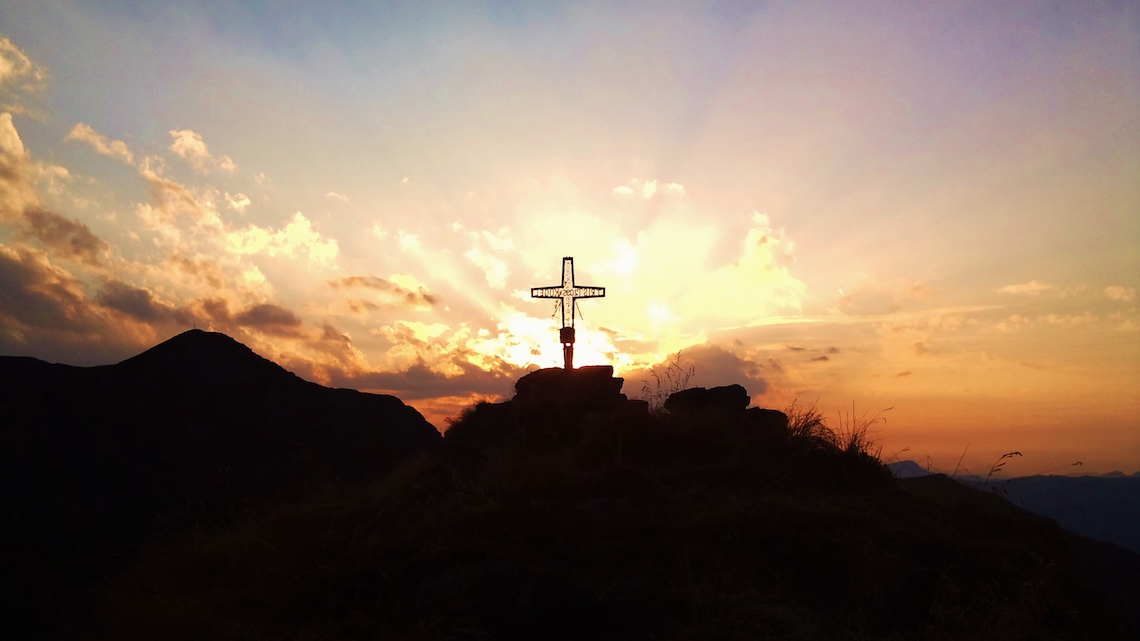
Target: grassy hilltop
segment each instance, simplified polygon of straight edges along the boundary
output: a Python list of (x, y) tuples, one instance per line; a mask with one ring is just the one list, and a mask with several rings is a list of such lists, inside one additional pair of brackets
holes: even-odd
[(1131, 636), (1122, 612), (1081, 574), (1072, 540), (1052, 522), (938, 476), (899, 482), (867, 451), (859, 433), (837, 436), (811, 411), (794, 412), (786, 426), (746, 412), (714, 408), (649, 412), (631, 402), (603, 412), (508, 402), (475, 406), (457, 420), (439, 446), (427, 449), (376, 480), (359, 486), (328, 481), (293, 487), (270, 500), (245, 506), (225, 522), (169, 536), (148, 546), (132, 569), (104, 587), (96, 605), (95, 639), (1126, 639)]

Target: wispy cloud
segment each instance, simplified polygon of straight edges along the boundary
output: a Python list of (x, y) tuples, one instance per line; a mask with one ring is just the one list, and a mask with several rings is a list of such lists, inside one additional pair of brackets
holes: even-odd
[(363, 288), (383, 293), (385, 302), (408, 305), (414, 307), (429, 307), (437, 304), (437, 298), (422, 285), (417, 283), (410, 288), (389, 280), (373, 276), (351, 276), (329, 281), (329, 285), (336, 289), (346, 289)]
[(37, 93), (44, 90), (48, 73), (46, 68), (35, 62), (7, 38), (0, 35), (0, 96), (4, 97), (5, 101), (0, 108), (13, 113), (24, 113), (28, 108), (19, 100), (18, 93)]
[(1053, 289), (1053, 286), (1041, 283), (1035, 280), (1032, 280), (1028, 282), (1020, 284), (1009, 285), (998, 289), (998, 293), (1013, 294), (1021, 294), (1036, 295), (1049, 290)]

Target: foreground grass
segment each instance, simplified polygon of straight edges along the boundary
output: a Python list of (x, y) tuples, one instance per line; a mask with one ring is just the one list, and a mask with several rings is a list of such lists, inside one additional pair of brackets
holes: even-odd
[(1120, 620), (1076, 576), (1062, 532), (1054, 524), (996, 503), (950, 500), (904, 491), (858, 438), (838, 437), (810, 412), (793, 417), (791, 430), (761, 428), (741, 415), (594, 415), (581, 418), (478, 407), (457, 422), (442, 448), (407, 462), (386, 477), (366, 486), (313, 485), (244, 511), (228, 526), (205, 528), (151, 545), (133, 570), (112, 584), (99, 603), (100, 624), (90, 636), (120, 639), (821, 639), (1126, 639)]

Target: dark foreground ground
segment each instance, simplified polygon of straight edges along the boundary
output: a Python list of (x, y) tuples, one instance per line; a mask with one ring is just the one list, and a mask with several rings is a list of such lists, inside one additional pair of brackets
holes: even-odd
[(623, 397), (610, 369), (541, 370), (519, 379), (512, 402), (474, 406), (443, 437), (398, 399), (307, 384), (224, 335), (189, 331), (119, 365), (80, 369), (0, 356), (0, 399), (6, 411), (0, 438), (0, 639), (851, 639), (1128, 639), (1138, 630), (1140, 558), (1124, 549), (1071, 535), (1050, 521), (941, 476), (899, 481), (867, 451), (864, 433), (831, 433), (815, 413), (745, 409), (750, 397), (738, 386), (674, 394), (658, 412)]
[(834, 436), (810, 412), (793, 418), (790, 429), (743, 412), (711, 411), (646, 414), (633, 405), (602, 413), (551, 412), (546, 408), (503, 405), (476, 407), (454, 426), (441, 446), (412, 458), (376, 482), (308, 484), (240, 511), (230, 522), (168, 537), (149, 546), (130, 570), (100, 588), (93, 621), (75, 636), (118, 639), (1133, 639), (1125, 608), (1137, 604), (1138, 557), (1120, 548), (1072, 537), (1054, 523), (938, 475), (900, 482), (862, 449), (859, 435)]

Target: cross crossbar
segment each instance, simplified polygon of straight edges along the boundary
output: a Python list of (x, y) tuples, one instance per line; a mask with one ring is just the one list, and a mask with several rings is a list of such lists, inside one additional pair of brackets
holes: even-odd
[[(605, 296), (605, 287), (577, 286), (575, 282), (573, 261), (573, 257), (563, 257), (563, 282), (561, 286), (552, 286), (535, 288), (531, 288), (531, 297), (536, 298), (559, 299), (559, 304), (562, 320), (562, 327), (574, 327), (575, 315), (575, 300), (581, 298), (596, 298)], [(570, 311), (570, 323), (566, 322), (566, 313), (568, 307)]]

